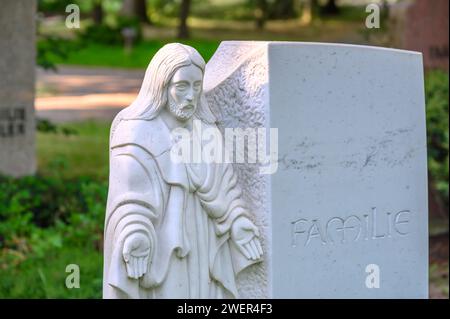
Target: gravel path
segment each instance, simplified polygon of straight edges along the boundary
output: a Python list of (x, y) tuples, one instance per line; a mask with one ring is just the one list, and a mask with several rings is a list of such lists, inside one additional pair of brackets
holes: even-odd
[(89, 68), (60, 66), (57, 73), (50, 71), (45, 71), (41, 69), (37, 69), (37, 94), (35, 105), (37, 117), (46, 118), (55, 122), (64, 122), (77, 121), (89, 119), (98, 119), (111, 120), (118, 111), (132, 102), (138, 93), (145, 71), (146, 70), (132, 70), (97, 68)]

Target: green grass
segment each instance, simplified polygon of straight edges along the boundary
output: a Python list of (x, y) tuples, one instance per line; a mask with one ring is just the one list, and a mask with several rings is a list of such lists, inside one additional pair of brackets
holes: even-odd
[[(55, 250), (44, 257), (29, 256), (26, 260), (15, 267), (0, 270), (0, 298), (101, 298), (102, 292), (102, 253), (91, 249), (65, 246), (64, 249)], [(66, 273), (66, 266), (70, 264), (78, 264), (80, 272), (80, 287), (71, 289), (67, 288), (65, 284), (67, 276), (72, 273)]]
[(60, 133), (56, 134), (52, 133), (37, 133), (37, 148), (38, 170), (39, 173), (46, 176), (58, 176), (62, 178), (70, 178), (82, 176), (89, 176), (101, 180), (107, 180), (109, 165), (109, 155), (108, 151), (110, 122), (100, 122), (89, 121), (85, 122), (66, 124), (63, 126), (75, 130), (78, 134), (66, 136)]
[[(78, 213), (78, 217), (87, 219), (79, 221), (79, 226), (66, 226), (72, 228), (58, 228), (42, 229), (45, 233), (43, 238), (47, 240), (51, 233), (62, 239), (64, 244), (52, 245), (43, 252), (33, 251), (27, 248), (33, 241), (29, 238), (18, 238), (16, 247), (12, 249), (2, 249), (0, 244), (0, 298), (102, 298), (102, 272), (103, 266), (102, 253), (98, 248), (92, 238), (85, 233), (89, 231), (86, 225), (97, 219), (94, 215), (101, 216), (105, 202), (97, 201), (90, 206), (92, 210), (84, 217), (82, 212)], [(85, 176), (97, 180), (101, 183), (108, 179), (108, 141), (110, 122), (101, 122), (87, 121), (76, 123), (65, 124), (63, 125), (77, 131), (76, 135), (65, 136), (61, 133), (37, 133), (37, 144), (38, 174), (48, 176), (60, 178), (68, 183), (74, 178)], [(66, 267), (69, 263), (79, 265), (80, 273), (80, 288), (67, 288), (65, 284), (66, 278), (71, 273), (66, 273)], [(103, 224), (97, 226), (101, 231)], [(66, 200), (77, 200), (71, 197)], [(65, 231), (71, 231), (70, 235)]]
[(149, 62), (153, 56), (164, 44), (177, 41), (190, 45), (196, 48), (206, 60), (209, 60), (219, 45), (220, 41), (210, 40), (192, 40), (182, 41), (171, 39), (173, 40), (153, 40), (142, 42), (135, 46), (130, 53), (126, 53), (123, 47), (118, 45), (113, 46), (93, 43), (84, 44), (81, 48), (71, 51), (66, 59), (54, 56), (53, 61), (58, 64), (62, 64), (86, 66), (95, 66), (119, 68), (146, 68)]

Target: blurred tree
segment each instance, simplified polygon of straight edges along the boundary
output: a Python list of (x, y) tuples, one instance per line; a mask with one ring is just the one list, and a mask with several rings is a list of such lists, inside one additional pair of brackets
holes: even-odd
[(255, 0), (255, 12), (256, 26), (259, 30), (263, 29), (267, 19), (268, 13), (268, 9), (267, 0)]
[(426, 105), (427, 127), (428, 155), (428, 163), (430, 186), (429, 184), (430, 197), (430, 201), (435, 207), (435, 213), (448, 218), (449, 192), (449, 117), (449, 76), (448, 72), (434, 70), (426, 74), (425, 81)]
[(295, 0), (275, 0), (271, 6), (269, 12), (269, 18), (274, 19), (288, 19), (293, 18), (297, 16), (297, 13), (295, 9)]
[(135, 17), (139, 19), (139, 21), (144, 23), (151, 24), (151, 21), (147, 13), (147, 0), (124, 0), (122, 5), (121, 12), (120, 12), (122, 16), (131, 17), (129, 18)]
[(103, 23), (104, 14), (103, 11), (103, 5), (102, 0), (94, 0), (92, 12), (92, 17), (95, 24), (99, 25)]
[(135, 2), (134, 7), (136, 16), (138, 17), (140, 21), (147, 24), (151, 24), (151, 21), (148, 15), (147, 10), (147, 0), (135, 0)]
[(191, 0), (182, 0), (181, 3), (179, 17), (178, 38), (183, 39), (189, 38), (189, 31), (187, 23), (187, 19), (189, 15), (191, 3)]
[[(299, 3), (305, 1), (299, 0), (249, 0), (248, 5), (254, 9), (254, 13), (256, 24), (257, 29), (263, 29), (268, 19), (289, 19), (294, 18), (298, 16), (299, 8)], [(307, 4), (309, 4), (310, 0), (306, 0)]]
[(38, 0), (38, 12), (40, 12), (47, 16), (47, 15), (56, 14), (61, 14), (65, 13), (65, 10), (66, 6), (70, 4), (75, 2), (76, 4), (76, 1), (70, 0)]
[(318, 0), (302, 0), (301, 3), (302, 10), (301, 11), (301, 22), (306, 25), (310, 24), (312, 20), (316, 18), (318, 16), (320, 7), (319, 6)]
[(321, 8), (320, 12), (324, 15), (335, 15), (339, 13), (339, 8), (336, 3), (336, 0), (328, 0), (326, 4)]
[(57, 67), (54, 61), (56, 57), (64, 61), (68, 56), (69, 52), (78, 49), (78, 45), (74, 43), (55, 35), (47, 34), (43, 34), (41, 30), (41, 24), (43, 21), (45, 16), (51, 14), (60, 14), (65, 11), (66, 5), (70, 4), (72, 0), (66, 0), (58, 2), (56, 1), (46, 1), (40, 0), (38, 3), (38, 11), (36, 17), (36, 65), (46, 70), (57, 71)]

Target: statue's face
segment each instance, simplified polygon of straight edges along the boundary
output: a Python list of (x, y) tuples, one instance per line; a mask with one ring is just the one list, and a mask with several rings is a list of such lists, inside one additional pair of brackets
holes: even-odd
[(203, 73), (201, 69), (192, 64), (191, 65), (179, 68), (172, 77), (168, 87), (168, 109), (170, 113), (180, 121), (185, 121), (192, 117), (197, 107), (202, 90)]

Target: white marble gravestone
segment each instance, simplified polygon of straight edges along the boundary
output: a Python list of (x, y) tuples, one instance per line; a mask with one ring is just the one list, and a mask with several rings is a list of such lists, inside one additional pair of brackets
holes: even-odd
[(35, 135), (34, 104), (35, 54), (35, 19), (36, 1), (22, 0), (5, 0), (0, 2), (0, 174), (19, 176), (33, 174), (36, 168), (34, 143)]
[(218, 117), (221, 128), (278, 128), (278, 166), (275, 174), (259, 175), (257, 164), (235, 164), (245, 200), (253, 213), (255, 223), (261, 231), (265, 259), (243, 271), (237, 279), (240, 298), (426, 298), (428, 294), (428, 234), (426, 142), (423, 69), (421, 53), (372, 47), (334, 44), (276, 42), (223, 42), (205, 68), (204, 90), (211, 107)]

